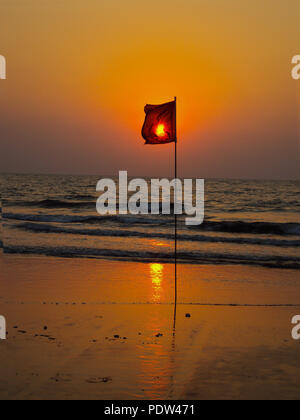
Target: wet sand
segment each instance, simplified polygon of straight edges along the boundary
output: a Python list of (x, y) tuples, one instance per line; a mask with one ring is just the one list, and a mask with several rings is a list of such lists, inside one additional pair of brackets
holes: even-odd
[(78, 259), (63, 259), (10, 255), (1, 255), (0, 314), (7, 318), (8, 339), (0, 342), (0, 399), (295, 399), (299, 398), (300, 376), (300, 342), (291, 339), (291, 318), (300, 312), (300, 278), (295, 271), (236, 266), (179, 266), (180, 285), (175, 334), (173, 328), (173, 265), (121, 263), (113, 261)]

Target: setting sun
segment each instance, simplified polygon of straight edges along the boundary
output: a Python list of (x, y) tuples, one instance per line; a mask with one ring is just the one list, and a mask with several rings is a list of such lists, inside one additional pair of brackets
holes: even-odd
[(159, 124), (156, 129), (156, 132), (157, 136), (161, 137), (165, 136), (166, 132), (165, 134), (165, 128), (164, 124)]

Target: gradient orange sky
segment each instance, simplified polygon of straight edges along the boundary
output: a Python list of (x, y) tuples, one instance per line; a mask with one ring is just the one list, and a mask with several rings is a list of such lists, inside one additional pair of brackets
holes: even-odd
[(291, 78), (291, 58), (300, 52), (300, 4), (298, 0), (291, 0), (287, 3), (280, 0), (112, 0), (0, 0), (0, 53), (7, 59), (7, 80), (0, 82), (0, 172), (61, 173), (115, 175), (121, 170), (127, 169), (130, 175), (172, 176), (172, 145), (156, 146), (144, 146), (140, 133), (144, 117), (143, 107), (147, 103), (161, 103), (171, 100), (176, 95), (178, 100), (179, 173), (183, 176), (239, 178), (300, 179), (300, 82)]

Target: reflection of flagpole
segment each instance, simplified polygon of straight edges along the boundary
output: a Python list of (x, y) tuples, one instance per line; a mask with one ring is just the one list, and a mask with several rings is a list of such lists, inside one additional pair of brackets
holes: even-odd
[[(174, 207), (175, 229), (175, 307), (177, 304), (177, 215), (175, 209), (175, 205), (177, 197), (177, 193), (176, 189), (177, 183), (177, 99), (176, 97), (174, 98), (175, 102), (175, 140), (174, 145), (175, 151), (174, 149), (175, 154), (174, 155), (175, 177), (175, 181), (174, 202)], [(176, 306), (175, 308), (175, 319), (176, 317)]]

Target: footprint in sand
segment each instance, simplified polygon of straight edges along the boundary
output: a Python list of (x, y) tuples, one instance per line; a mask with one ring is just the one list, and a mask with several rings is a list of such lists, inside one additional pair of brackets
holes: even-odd
[(108, 383), (108, 382), (112, 381), (112, 378), (110, 377), (92, 377), (88, 379), (87, 378), (86, 382), (92, 384)]
[(72, 380), (72, 375), (68, 374), (58, 373), (55, 377), (51, 377), (50, 380), (57, 382), (71, 382)]

